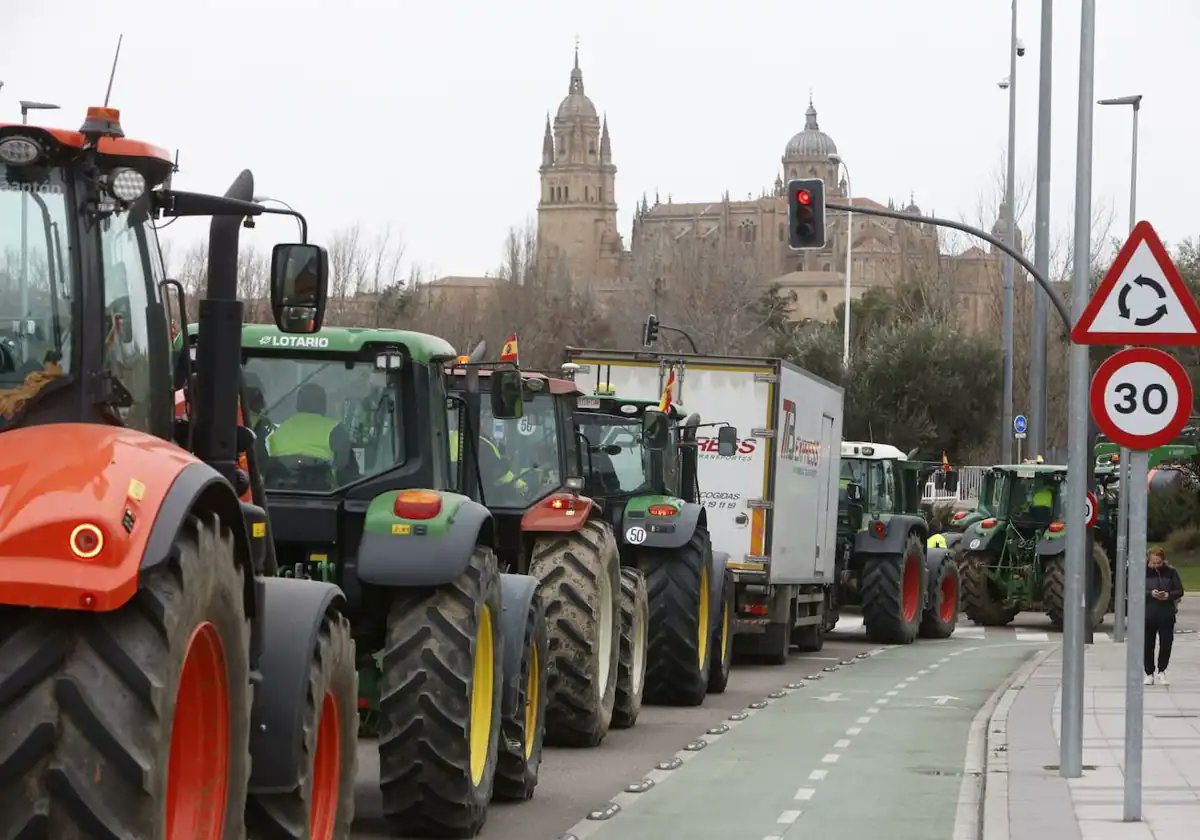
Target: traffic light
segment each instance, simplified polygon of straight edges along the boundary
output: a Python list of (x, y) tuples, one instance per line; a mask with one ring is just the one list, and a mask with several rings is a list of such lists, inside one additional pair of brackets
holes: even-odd
[(643, 347), (649, 347), (657, 340), (659, 332), (659, 323), (656, 315), (650, 314), (646, 319), (643, 330)]
[(799, 179), (788, 182), (789, 244), (792, 250), (822, 248), (825, 244), (825, 205), (824, 184), (821, 179)]

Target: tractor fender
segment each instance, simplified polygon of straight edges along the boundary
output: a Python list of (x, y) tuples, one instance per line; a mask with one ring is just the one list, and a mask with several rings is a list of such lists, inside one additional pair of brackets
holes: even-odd
[(960, 553), (988, 551), (993, 543), (998, 540), (1003, 543), (1005, 532), (1005, 528), (997, 527), (985, 530), (980, 529), (977, 522), (965, 531), (957, 547)]
[[(138, 590), (140, 569), (153, 567), (170, 556), (179, 527), (197, 504), (219, 514), (233, 530), (241, 557), (249, 559), (244, 527), (233, 488), (208, 466), (174, 444), (135, 430), (98, 424), (62, 423), (20, 428), (4, 433), (0, 448), (0, 603), (69, 610), (111, 611), (122, 607)], [(101, 535), (97, 553), (89, 557), (74, 552), (72, 535), (85, 532)], [(247, 609), (253, 606), (253, 583), (247, 574)]]
[[(557, 532), (578, 532), (591, 517), (600, 513), (600, 507), (592, 499), (567, 492), (556, 492), (540, 500), (523, 514), (520, 525), (522, 533)], [(553, 507), (556, 502), (561, 503), (561, 507)]]
[(500, 630), (502, 639), (503, 671), (503, 684), (502, 707), (506, 710), (514, 709), (519, 695), (522, 659), (524, 654), (525, 624), (533, 600), (537, 595), (538, 579), (528, 575), (501, 573), (500, 578), (502, 607), (501, 612)]
[(261, 677), (254, 690), (249, 745), (252, 762), (250, 792), (260, 794), (290, 791), (300, 784), (302, 769), (302, 730), (312, 658), (318, 643), (318, 635), (325, 616), (345, 606), (343, 592), (333, 584), (301, 579), (272, 577), (261, 580), (259, 629), (262, 643), (257, 670)]
[(960, 532), (947, 531), (949, 532), (943, 532), (942, 535), (946, 543), (946, 549), (952, 549), (961, 541), (964, 535)]
[(895, 555), (903, 553), (909, 536), (915, 532), (924, 548), (927, 537), (924, 522), (919, 517), (903, 516), (893, 516), (887, 522), (887, 528), (883, 537), (878, 537), (873, 531), (869, 521), (866, 528), (856, 533), (854, 540), (854, 553), (862, 555), (878, 555), (882, 554)]
[(477, 545), (492, 545), (492, 515), (483, 505), (458, 494), (442, 493), (442, 510), (438, 516), (428, 521), (407, 520), (396, 516), (392, 509), (397, 490), (376, 497), (369, 506), (357, 558), (357, 577), (364, 583), (387, 587), (440, 586), (453, 580), (465, 570)]
[(725, 574), (730, 555), (725, 552), (713, 551), (710, 569), (710, 605), (715, 605), (716, 609), (710, 608), (710, 617), (714, 628), (719, 626), (721, 620), (720, 607), (722, 603), (723, 589), (725, 581)]
[(1060, 534), (1052, 537), (1043, 535), (1037, 544), (1035, 553), (1039, 556), (1051, 556), (1061, 554), (1065, 551), (1065, 531)]
[[(643, 501), (635, 499), (627, 503), (617, 536), (621, 543), (641, 548), (661, 548), (672, 549), (682, 547), (688, 543), (698, 527), (707, 527), (706, 509), (698, 503), (668, 499), (680, 509), (675, 517), (651, 517), (644, 512), (648, 505)], [(642, 516), (633, 516), (637, 509), (631, 506), (641, 501)]]

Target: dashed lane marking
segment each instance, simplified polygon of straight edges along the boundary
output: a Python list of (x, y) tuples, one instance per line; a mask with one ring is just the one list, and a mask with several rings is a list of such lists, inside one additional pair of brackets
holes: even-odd
[(847, 735), (854, 736), (861, 734), (863, 728), (855, 726), (847, 729), (846, 732)]
[(829, 753), (822, 757), (822, 762), (829, 764), (837, 763), (840, 758), (840, 754), (836, 753)]
[(829, 771), (822, 769), (812, 770), (808, 777), (810, 781), (820, 781), (825, 779)]
[(808, 801), (812, 799), (815, 793), (815, 788), (799, 788), (794, 796), (794, 799), (800, 801)]
[(777, 823), (784, 824), (792, 824), (798, 819), (802, 812), (798, 810), (786, 810), (788, 811), (783, 811), (777, 819)]

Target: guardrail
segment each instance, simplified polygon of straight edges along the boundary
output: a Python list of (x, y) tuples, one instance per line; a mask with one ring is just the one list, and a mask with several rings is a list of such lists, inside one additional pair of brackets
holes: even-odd
[(934, 504), (948, 504), (977, 499), (981, 482), (989, 467), (981, 466), (962, 466), (948, 473), (940, 472), (934, 473), (925, 483), (922, 493), (922, 502)]

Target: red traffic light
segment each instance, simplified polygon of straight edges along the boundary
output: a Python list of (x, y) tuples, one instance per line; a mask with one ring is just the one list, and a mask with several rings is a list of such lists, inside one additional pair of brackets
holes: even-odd
[(811, 193), (807, 190), (802, 189), (797, 192), (796, 197), (797, 201), (802, 205), (810, 205), (812, 202), (812, 198)]

